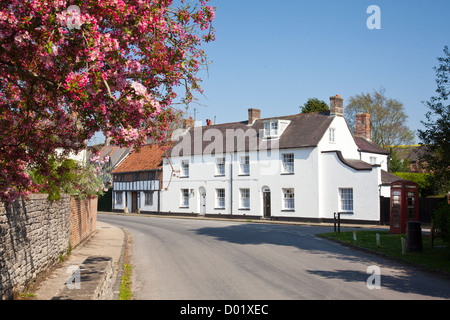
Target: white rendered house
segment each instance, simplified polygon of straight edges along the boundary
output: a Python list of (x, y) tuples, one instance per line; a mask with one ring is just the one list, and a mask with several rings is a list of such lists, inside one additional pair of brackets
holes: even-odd
[[(248, 121), (198, 127), (190, 126), (176, 136), (176, 140), (163, 163), (163, 173), (160, 212), (193, 215), (219, 215), (229, 217), (242, 217), (318, 221), (332, 221), (335, 212), (340, 212), (342, 220), (355, 221), (378, 222), (380, 218), (379, 200), (382, 172), (386, 172), (388, 153), (371, 142), (366, 132), (359, 132), (357, 138), (352, 135), (343, 116), (343, 98), (334, 95), (330, 100), (330, 112), (302, 114), (261, 119), (259, 109), (249, 109)], [(363, 129), (371, 130), (368, 123)]]

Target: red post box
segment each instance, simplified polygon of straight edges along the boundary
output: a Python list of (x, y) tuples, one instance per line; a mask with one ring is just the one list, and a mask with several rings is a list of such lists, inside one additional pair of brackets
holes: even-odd
[(406, 180), (399, 180), (391, 183), (390, 213), (390, 233), (406, 233), (407, 223), (409, 221), (419, 221), (419, 213), (418, 184), (414, 182)]

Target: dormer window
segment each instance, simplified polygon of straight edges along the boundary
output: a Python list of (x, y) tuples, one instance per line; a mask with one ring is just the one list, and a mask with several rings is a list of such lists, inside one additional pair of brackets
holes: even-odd
[(264, 123), (264, 136), (267, 137), (277, 137), (279, 134), (279, 128), (278, 121), (270, 121), (272, 122), (268, 122)]
[(264, 138), (272, 139), (273, 138), (279, 138), (290, 122), (289, 120), (279, 119), (272, 119), (270, 120), (265, 120), (263, 123), (263, 134)]

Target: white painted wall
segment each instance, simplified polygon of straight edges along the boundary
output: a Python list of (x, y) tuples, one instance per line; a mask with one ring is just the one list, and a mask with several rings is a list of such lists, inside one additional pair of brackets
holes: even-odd
[(158, 191), (152, 191), (153, 201), (151, 205), (146, 205), (145, 202), (145, 192), (140, 192), (139, 194), (138, 207), (141, 211), (157, 212), (158, 210), (158, 204), (159, 200)]
[(126, 192), (124, 191), (121, 192), (121, 196), (119, 196), (122, 200), (120, 205), (118, 201), (117, 200), (117, 191), (113, 191), (112, 199), (113, 207), (112, 205), (113, 210), (124, 210), (126, 205)]
[(375, 163), (380, 165), (382, 170), (388, 171), (388, 155), (371, 153), (365, 152), (361, 152), (360, 154), (360, 158), (361, 160), (372, 164), (371, 159), (371, 157), (377, 158), (376, 159)]
[[(199, 214), (201, 210), (200, 203), (201, 198), (199, 190), (203, 187), (206, 191), (206, 214), (230, 214), (263, 216), (263, 188), (269, 188), (271, 192), (271, 213), (272, 217), (313, 218), (333, 218), (333, 214), (338, 209), (339, 197), (339, 187), (351, 187), (354, 191), (354, 214), (349, 218), (358, 220), (379, 220), (379, 204), (378, 183), (380, 175), (379, 166), (369, 171), (357, 171), (341, 163), (335, 153), (322, 153), (322, 151), (340, 150), (346, 159), (360, 159), (358, 149), (343, 117), (334, 117), (330, 127), (335, 129), (335, 142), (329, 142), (329, 131), (327, 130), (316, 148), (280, 149), (269, 151), (249, 152), (250, 162), (250, 174), (246, 176), (241, 175), (239, 159), (245, 153), (232, 153), (216, 155), (175, 156), (171, 158), (172, 167), (165, 161), (163, 171), (163, 182), (161, 196), (161, 212), (190, 213)], [(282, 188), (293, 188), (295, 195), (295, 211), (284, 211)], [(282, 174), (282, 157), (282, 153), (294, 153), (294, 174)], [(250, 211), (240, 208), (240, 188), (250, 188)], [(225, 208), (216, 208), (216, 188), (225, 188)], [(225, 156), (225, 176), (216, 176), (216, 158)], [(181, 189), (189, 189), (189, 208), (181, 207)], [(189, 177), (180, 177), (181, 163), (184, 159), (189, 161)]]
[[(336, 116), (333, 120), (328, 129), (318, 144), (319, 152), (325, 151), (340, 150), (344, 158), (349, 159), (358, 159), (360, 158), (357, 146), (349, 129), (344, 117), (340, 116)], [(335, 131), (335, 141), (330, 143), (329, 138), (329, 129), (334, 127)]]
[(322, 172), (321, 181), (321, 189), (322, 199), (320, 209), (320, 218), (333, 218), (333, 214), (340, 211), (339, 196), (339, 188), (353, 188), (353, 214), (345, 214), (341, 215), (341, 219), (363, 220), (379, 220), (379, 198), (378, 181), (380, 173), (380, 167), (373, 167), (373, 170), (357, 171), (340, 162), (336, 153), (322, 153), (321, 168)]
[[(239, 170), (240, 164), (239, 159), (245, 153), (218, 155), (217, 157), (225, 156), (225, 176), (216, 176), (216, 156), (195, 156), (189, 157), (171, 158), (172, 165), (175, 170), (180, 170), (182, 160), (189, 160), (189, 178), (181, 177), (176, 172), (169, 183), (171, 169), (170, 165), (164, 164), (163, 189), (169, 187), (161, 193), (161, 211), (166, 212), (200, 213), (200, 195), (199, 190), (203, 187), (206, 191), (206, 213), (211, 214), (222, 214), (263, 215), (263, 188), (268, 187), (271, 192), (271, 200), (272, 216), (295, 217), (314, 217), (317, 213), (319, 187), (317, 175), (318, 169), (318, 156), (317, 149), (309, 148), (304, 148), (293, 150), (276, 150), (269, 152), (248, 152), (250, 159), (250, 175), (242, 175)], [(294, 188), (295, 196), (295, 211), (282, 211), (282, 188)], [(282, 174), (282, 153), (294, 153), (294, 174)], [(250, 189), (250, 210), (242, 209), (240, 205), (240, 189)], [(216, 191), (219, 187), (225, 189), (225, 209), (216, 208)], [(181, 189), (189, 189), (189, 208), (180, 207), (181, 201)]]

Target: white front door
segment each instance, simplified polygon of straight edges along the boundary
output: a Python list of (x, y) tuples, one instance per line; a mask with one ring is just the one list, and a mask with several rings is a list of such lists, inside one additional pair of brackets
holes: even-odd
[(202, 186), (199, 190), (200, 200), (200, 215), (205, 215), (206, 211), (206, 191)]

